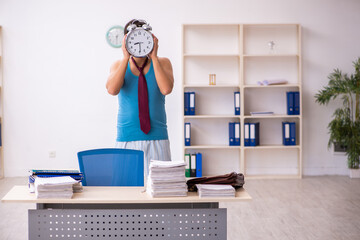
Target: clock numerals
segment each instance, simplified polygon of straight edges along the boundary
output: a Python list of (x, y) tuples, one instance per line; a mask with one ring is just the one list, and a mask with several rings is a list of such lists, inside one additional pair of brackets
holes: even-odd
[(128, 48), (129, 53), (136, 57), (143, 57), (150, 53), (153, 47), (153, 43), (151, 33), (146, 31), (147, 30), (140, 29), (136, 29), (128, 33), (128, 38), (126, 44), (127, 50)]

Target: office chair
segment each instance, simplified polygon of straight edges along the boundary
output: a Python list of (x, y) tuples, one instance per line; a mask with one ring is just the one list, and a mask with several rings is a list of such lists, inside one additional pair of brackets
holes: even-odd
[(126, 149), (109, 148), (107, 149), (97, 149), (78, 152), (78, 159), (80, 170), (83, 174), (84, 178), (82, 181), (83, 186), (144, 186), (144, 155), (143, 151)]

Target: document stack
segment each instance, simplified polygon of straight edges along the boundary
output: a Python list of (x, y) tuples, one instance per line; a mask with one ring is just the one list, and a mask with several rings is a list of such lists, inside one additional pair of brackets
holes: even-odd
[(187, 195), (187, 188), (185, 174), (185, 162), (160, 161), (156, 160), (151, 160), (149, 174), (147, 182), (146, 192), (153, 197), (178, 197)]
[(78, 183), (79, 182), (75, 180), (69, 176), (66, 176), (62, 177), (46, 177), (48, 178), (37, 177), (35, 180), (35, 194), (37, 198), (71, 198), (73, 194), (73, 185)]
[(31, 169), (33, 170), (29, 170), (30, 175), (29, 178), (29, 189), (31, 193), (35, 192), (35, 188), (34, 183), (36, 178), (41, 177), (39, 178), (58, 177), (69, 176), (74, 179), (78, 181), (78, 183), (74, 184), (73, 188), (74, 192), (81, 192), (82, 190), (82, 186), (80, 181), (83, 179), (83, 174), (77, 170), (52, 170), (44, 169), (40, 170), (36, 169)]
[(208, 184), (196, 184), (196, 186), (198, 189), (199, 198), (200, 197), (235, 197), (235, 188), (230, 185), (209, 184)]

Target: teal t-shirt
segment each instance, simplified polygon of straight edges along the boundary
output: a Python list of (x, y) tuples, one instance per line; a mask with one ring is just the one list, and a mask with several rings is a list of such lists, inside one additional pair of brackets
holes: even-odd
[(168, 139), (165, 106), (165, 96), (161, 93), (157, 84), (153, 67), (153, 63), (151, 61), (149, 70), (145, 76), (148, 90), (149, 106), (150, 119), (151, 129), (147, 135), (141, 131), (139, 118), (138, 97), (138, 77), (131, 72), (130, 63), (128, 63), (124, 79), (124, 83), (118, 95), (118, 100), (119, 104), (117, 126), (117, 141), (121, 142), (126, 141), (160, 140), (164, 140)]

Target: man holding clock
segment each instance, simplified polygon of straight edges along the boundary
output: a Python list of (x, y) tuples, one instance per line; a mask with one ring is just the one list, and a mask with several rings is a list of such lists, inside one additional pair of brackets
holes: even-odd
[(165, 96), (172, 92), (174, 81), (172, 67), (170, 60), (166, 58), (157, 57), (158, 45), (158, 39), (150, 32), (151, 28), (145, 21), (134, 19), (127, 23), (124, 30), (124, 37), (122, 43), (123, 59), (117, 61), (112, 64), (106, 86), (107, 90), (109, 94), (118, 96), (119, 105), (117, 125), (117, 134), (116, 147), (121, 148), (140, 150), (144, 151), (145, 171), (147, 177), (148, 174), (150, 159), (169, 161), (171, 160), (170, 146), (168, 137), (165, 108)]

